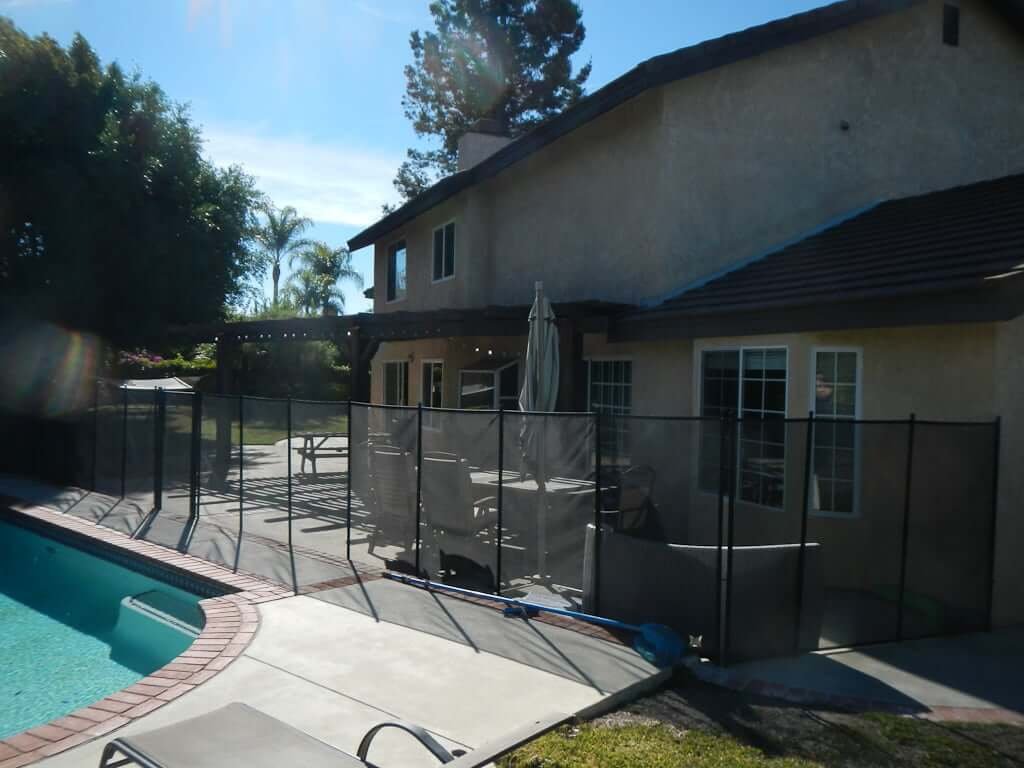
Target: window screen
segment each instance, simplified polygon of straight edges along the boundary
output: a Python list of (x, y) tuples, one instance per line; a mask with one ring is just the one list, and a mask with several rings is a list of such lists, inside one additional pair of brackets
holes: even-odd
[[(741, 500), (764, 506), (781, 507), (784, 499), (787, 353), (785, 348), (750, 348), (738, 350), (706, 350), (702, 356), (701, 415), (712, 419), (736, 413), (741, 418), (738, 451), (739, 470), (738, 491)], [(721, 446), (718, 424), (711, 422), (704, 425), (702, 436), (700, 487), (707, 491), (717, 491), (719, 479), (719, 461)]]
[(740, 496), (742, 500), (765, 506), (782, 507), (784, 497), (785, 449), (786, 349), (742, 349), (742, 377), (740, 411), (742, 420), (740, 432)]
[(443, 363), (438, 361), (423, 362), (422, 373), (422, 396), (421, 401), (425, 407), (442, 408), (443, 396)]
[(384, 404), (389, 405), (407, 405), (408, 379), (408, 363), (404, 361), (386, 362), (384, 366), (384, 377), (385, 381), (384, 394)]
[(433, 235), (433, 280), (438, 281), (454, 275), (455, 237), (455, 225), (453, 221), (441, 227), (435, 229)]
[(403, 240), (390, 247), (388, 256), (387, 283), (387, 300), (392, 301), (404, 298), (406, 294), (406, 245)]
[(813, 482), (812, 510), (816, 512), (849, 515), (855, 513), (856, 427), (854, 420), (857, 412), (859, 355), (856, 351), (823, 350), (815, 352), (815, 378), (814, 409), (816, 420), (814, 427)]

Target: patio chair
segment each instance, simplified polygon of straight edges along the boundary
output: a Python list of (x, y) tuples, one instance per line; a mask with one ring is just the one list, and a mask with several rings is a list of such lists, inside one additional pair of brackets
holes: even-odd
[(301, 766), (305, 768), (373, 768), (367, 757), (374, 737), (383, 729), (396, 728), (412, 736), (440, 762), (451, 768), (480, 768), (568, 720), (569, 716), (561, 714), (541, 718), (501, 739), (460, 755), (448, 751), (421, 727), (399, 721), (380, 723), (369, 730), (359, 744), (355, 755), (337, 749), (289, 725), (244, 704), (236, 702), (203, 715), (140, 734), (117, 738), (105, 745), (99, 764), (100, 768), (115, 768), (133, 763), (144, 768), (221, 768), (225, 766), (244, 766), (248, 768), (279, 768), (283, 766)]
[(606, 509), (604, 513), (615, 516), (614, 529), (621, 532), (639, 532), (645, 529), (651, 521), (650, 516), (654, 508), (652, 500), (655, 477), (655, 471), (650, 465), (634, 465), (617, 472), (617, 493), (613, 503), (614, 509)]
[(369, 466), (369, 479), (373, 533), (369, 536), (368, 553), (372, 554), (375, 547), (381, 544), (401, 544), (407, 551), (411, 550), (416, 535), (415, 488), (413, 457), (407, 450), (391, 445), (374, 444), (370, 449)]
[(446, 533), (465, 536), (475, 535), (492, 523), (496, 522), (497, 502), (495, 495), (478, 498), (473, 488), (469, 463), (454, 453), (436, 452), (423, 453), (422, 501), (423, 519), (435, 533)]

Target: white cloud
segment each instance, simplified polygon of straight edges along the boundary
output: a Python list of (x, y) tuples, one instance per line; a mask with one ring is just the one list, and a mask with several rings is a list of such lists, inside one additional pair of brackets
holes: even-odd
[(272, 136), (250, 129), (205, 125), (203, 129), (206, 155), (219, 166), (238, 164), (256, 178), (257, 184), (278, 206), (292, 205), (303, 215), (319, 221), (364, 228), (381, 217), (381, 204), (395, 201), (397, 195), (390, 183), (402, 157), (382, 151), (315, 141), (306, 138)]

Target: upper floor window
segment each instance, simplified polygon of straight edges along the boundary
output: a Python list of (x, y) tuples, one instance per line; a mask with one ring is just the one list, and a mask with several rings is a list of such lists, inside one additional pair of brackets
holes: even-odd
[(454, 276), (455, 260), (455, 222), (450, 222), (434, 230), (433, 235), (433, 281), (437, 282)]
[(406, 297), (406, 244), (404, 240), (391, 245), (388, 250), (387, 273), (387, 282), (386, 301), (396, 301)]

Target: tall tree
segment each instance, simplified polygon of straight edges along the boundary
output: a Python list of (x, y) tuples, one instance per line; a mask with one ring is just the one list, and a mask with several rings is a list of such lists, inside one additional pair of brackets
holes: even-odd
[(440, 138), (441, 147), (428, 150), (409, 149), (393, 183), (405, 200), (413, 198), (438, 178), (455, 172), (458, 138), (480, 118), (494, 119), (510, 133), (521, 133), (566, 109), (581, 98), (591, 69), (589, 61), (574, 75), (571, 57), (578, 51), (586, 35), (576, 0), (435, 0), (430, 6), (436, 30), (428, 32), (413, 31), (410, 40), (414, 63), (405, 67), (407, 86), (402, 105), (418, 136)]
[(226, 305), (240, 302), (246, 283), (261, 268), (251, 240), (259, 196), (251, 179), (238, 168), (219, 169), (202, 158), (201, 135), (184, 108), (168, 100), (156, 83), (125, 75), (115, 62), (104, 68), (86, 40), (77, 34), (66, 50), (47, 35), (31, 38), (0, 16), (0, 226), (0, 309), (97, 332), (121, 346), (151, 342), (171, 325), (212, 322), (224, 316)]
[(342, 311), (345, 305), (345, 296), (338, 283), (345, 280), (351, 281), (360, 289), (363, 285), (363, 278), (352, 266), (351, 254), (346, 247), (332, 248), (324, 242), (313, 242), (300, 251), (293, 253), (289, 260), (290, 268), (297, 259), (301, 267), (290, 278), (288, 289), (289, 299), (309, 315), (317, 310), (326, 315), (331, 309)]
[(290, 205), (278, 210), (269, 204), (264, 207), (263, 212), (266, 220), (257, 232), (257, 238), (262, 248), (262, 254), (265, 262), (271, 266), (273, 291), (272, 296), (272, 305), (277, 306), (279, 298), (279, 284), (282, 260), (286, 257), (290, 259), (300, 250), (309, 246), (311, 241), (298, 237), (313, 224), (310, 219), (299, 216), (295, 208)]

